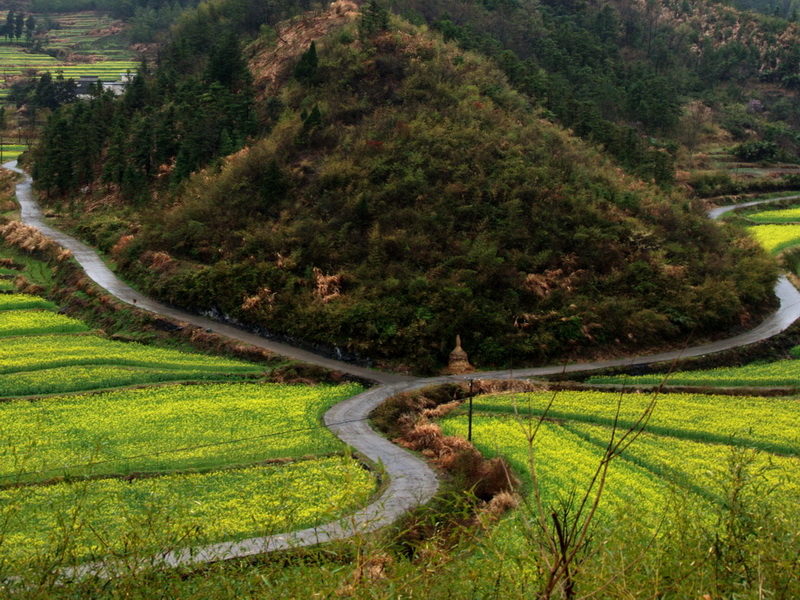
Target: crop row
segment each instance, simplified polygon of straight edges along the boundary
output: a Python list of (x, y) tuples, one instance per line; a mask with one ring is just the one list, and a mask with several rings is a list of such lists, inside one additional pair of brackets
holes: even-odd
[(334, 404), (360, 391), (356, 384), (337, 386), (299, 386), (242, 383), (223, 384), (172, 385), (49, 398), (34, 402), (12, 401), (0, 404), (0, 439), (4, 445), (0, 450), (0, 481), (47, 479), (66, 474), (128, 473), (134, 471), (162, 471), (251, 463), (267, 459), (328, 453), (340, 449), (342, 444), (320, 423), (321, 413)]
[[(118, 556), (133, 552), (142, 554), (199, 544), (283, 532), (306, 527), (329, 520), (364, 503), (375, 489), (374, 478), (351, 458), (331, 457), (276, 466), (255, 467), (202, 474), (191, 474), (133, 480), (106, 479), (67, 484), (13, 488), (0, 492), (0, 521), (3, 525), (0, 549), (5, 561), (32, 565), (48, 563), (59, 558), (77, 562), (114, 555)], [(59, 549), (60, 556), (53, 556), (54, 549)]]
[[(19, 157), (24, 151), (28, 149), (28, 146), (23, 144), (0, 144), (2, 147), (2, 160), (1, 164)], [(0, 100), (5, 96), (7, 91), (0, 88)]]
[[(670, 374), (666, 381), (670, 385), (727, 386), (733, 387), (742, 386), (800, 386), (800, 363), (796, 360), (780, 360), (775, 362), (745, 365), (740, 367), (723, 367), (707, 370), (679, 372)], [(659, 384), (665, 381), (665, 374), (652, 374), (637, 376), (593, 376), (587, 382), (602, 384), (628, 384), (633, 385), (646, 384)]]
[(800, 207), (795, 207), (793, 208), (763, 211), (747, 215), (747, 218), (756, 223), (791, 223), (800, 222)]
[[(522, 477), (528, 491), (532, 490), (531, 465), (534, 469), (544, 504), (553, 506), (566, 499), (573, 490), (586, 490), (603, 455), (601, 449), (557, 424), (543, 423), (532, 446), (528, 445), (524, 424), (506, 416), (492, 416), (478, 415), (473, 421), (473, 443), (486, 456), (505, 456), (516, 473)], [(640, 466), (624, 461), (612, 461), (608, 479), (608, 490), (605, 503), (606, 514), (611, 514), (633, 503), (651, 508), (655, 520), (661, 512), (668, 486), (664, 480)], [(462, 416), (443, 420), (441, 424), (443, 433), (465, 437), (467, 432), (467, 419)]]
[[(680, 531), (684, 524), (680, 520), (686, 506), (692, 506), (692, 526), (712, 531), (719, 526), (720, 515), (739, 507), (732, 503), (760, 500), (766, 510), (782, 515), (796, 514), (797, 498), (800, 491), (800, 458), (773, 455), (733, 445), (706, 443), (651, 434), (644, 432), (619, 455), (612, 459), (592, 530), (613, 548), (615, 544), (657, 543), (662, 531)], [(480, 547), (468, 561), (494, 564), (499, 552), (505, 559), (496, 566), (513, 572), (518, 581), (538, 579), (530, 553), (541, 551), (537, 503), (530, 494), (534, 468), (542, 502), (542, 514), (549, 524), (551, 514), (574, 515), (611, 439), (611, 427), (578, 422), (544, 422), (531, 444), (528, 440), (530, 422), (509, 414), (474, 416), (473, 442), (487, 456), (504, 456), (526, 485), (529, 497), (516, 511), (491, 531), (486, 552)], [(440, 423), (445, 434), (465, 437), (467, 432), (467, 418), (462, 415), (446, 418)], [(593, 493), (589, 498), (589, 508), (594, 498)]]
[[(651, 434), (645, 432), (622, 454), (621, 458), (639, 465), (668, 481), (676, 483), (716, 502), (725, 502), (725, 490), (721, 484), (730, 468), (736, 462), (747, 466), (751, 475), (759, 475), (763, 484), (788, 501), (800, 495), (800, 459), (796, 456), (782, 456), (756, 452), (724, 444), (712, 444)], [(610, 431), (608, 427), (582, 423), (569, 423), (566, 428), (600, 447), (606, 447)]]
[(0, 344), (0, 374), (56, 368), (65, 366), (86, 365), (108, 365), (150, 368), (161, 371), (174, 369), (184, 371), (188, 369), (199, 372), (258, 373), (263, 371), (263, 367), (230, 359), (180, 352), (176, 350), (152, 347), (136, 343), (128, 343), (90, 335), (64, 336), (40, 335), (23, 338), (11, 338)]
[(37, 334), (54, 334), (79, 333), (87, 331), (88, 327), (82, 322), (67, 316), (43, 310), (6, 310), (0, 312), (0, 338), (4, 337)]
[[(797, 413), (800, 403), (795, 399), (670, 393), (660, 395), (647, 427), (650, 432), (705, 441), (752, 445), (768, 451), (800, 455), (800, 433), (797, 426)], [(592, 391), (574, 392), (558, 392), (548, 416), (555, 418), (608, 425), (613, 422), (619, 404), (619, 421), (622, 427), (633, 425), (651, 399), (651, 395), (634, 393), (624, 394)], [(510, 394), (479, 396), (474, 399), (474, 410), (480, 411), (537, 416), (543, 412), (554, 393), (538, 393)]]
[(25, 294), (4, 294), (0, 296), (0, 311), (10, 310), (31, 309), (45, 309), (54, 310), (57, 308), (55, 304), (41, 297)]
[(191, 368), (163, 370), (152, 368), (142, 368), (106, 365), (71, 366), (7, 374), (0, 376), (0, 398), (39, 396), (117, 388), (129, 386), (174, 382), (184, 382), (210, 380), (217, 381), (229, 379), (233, 381), (242, 381), (239, 375), (227, 375), (223, 372), (200, 372)]
[(800, 244), (800, 225), (785, 224), (781, 225), (776, 224), (772, 225), (759, 225), (749, 228), (750, 232), (762, 246), (770, 253), (777, 253), (789, 247)]

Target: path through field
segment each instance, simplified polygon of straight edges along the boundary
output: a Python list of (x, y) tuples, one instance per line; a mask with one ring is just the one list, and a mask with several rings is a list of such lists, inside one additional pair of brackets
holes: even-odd
[[(367, 369), (321, 356), (286, 344), (275, 342), (230, 326), (165, 305), (145, 297), (123, 282), (109, 269), (93, 249), (48, 225), (33, 197), (30, 178), (13, 161), (2, 165), (26, 177), (16, 188), (23, 223), (36, 227), (64, 247), (70, 249), (89, 277), (122, 301), (176, 320), (190, 323), (294, 359), (347, 373), (376, 382), (378, 386), (333, 407), (324, 416), (326, 426), (345, 443), (383, 468), (390, 481), (378, 499), (353, 515), (322, 526), (284, 534), (194, 548), (142, 559), (143, 563), (175, 566), (197, 564), (248, 556), (286, 548), (311, 545), (370, 532), (394, 522), (408, 511), (429, 501), (439, 488), (436, 476), (426, 463), (409, 452), (394, 445), (373, 430), (366, 421), (369, 413), (386, 399), (397, 393), (439, 383), (477, 378), (510, 378), (509, 371), (482, 372), (464, 376), (417, 378)], [(800, 293), (785, 277), (781, 277), (774, 290), (781, 303), (777, 311), (752, 330), (731, 338), (694, 347), (651, 355), (557, 366), (514, 370), (513, 377), (520, 378), (665, 361), (717, 352), (761, 341), (785, 330), (800, 317)], [(64, 574), (69, 578), (113, 574), (115, 566), (107, 561), (80, 566)], [(727, 207), (709, 212), (713, 219), (727, 211)]]

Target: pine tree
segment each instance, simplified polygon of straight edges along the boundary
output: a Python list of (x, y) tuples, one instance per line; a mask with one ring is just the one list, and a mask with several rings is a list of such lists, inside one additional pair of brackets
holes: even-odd
[(358, 29), (360, 38), (362, 41), (389, 29), (389, 16), (387, 8), (377, 0), (370, 0), (362, 6)]
[(308, 50), (302, 54), (294, 70), (294, 76), (299, 80), (309, 82), (313, 82), (316, 76), (318, 68), (318, 58), (315, 43), (313, 40)]

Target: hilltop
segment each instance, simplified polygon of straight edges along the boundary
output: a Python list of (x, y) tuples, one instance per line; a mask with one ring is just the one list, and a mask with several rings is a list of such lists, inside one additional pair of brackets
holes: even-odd
[[(440, 369), (458, 333), (478, 366), (543, 361), (651, 348), (752, 323), (769, 306), (775, 266), (740, 231), (708, 222), (700, 204), (635, 177), (549, 119), (546, 111), (509, 85), (505, 75), (486, 58), (442, 41), (438, 34), (388, 14), (373, 2), (357, 13), (353, 4), (341, 2), (329, 9), (262, 28), (240, 55), (223, 27), (204, 39), (198, 32), (211, 31), (210, 13), (202, 7), (177, 25), (176, 38), (154, 76), (140, 75), (119, 104), (98, 97), (87, 106), (66, 107), (51, 120), (44, 136), (66, 135), (79, 122), (105, 129), (106, 144), (95, 149), (90, 140), (70, 168), (56, 168), (45, 144), (37, 157), (34, 175), (55, 206), (67, 193), (83, 235), (109, 252), (123, 273), (148, 292), (172, 303), (312, 344), (422, 372)], [(68, 192), (83, 177), (84, 197)], [(228, 158), (209, 162), (216, 151)]]

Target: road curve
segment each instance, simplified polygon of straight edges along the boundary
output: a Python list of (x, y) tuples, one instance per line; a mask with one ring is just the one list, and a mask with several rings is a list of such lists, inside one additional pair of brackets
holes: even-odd
[(16, 185), (16, 196), (21, 208), (21, 220), (24, 224), (33, 226), (65, 248), (69, 249), (91, 279), (121, 301), (145, 310), (212, 331), (300, 361), (347, 373), (365, 379), (384, 384), (390, 384), (413, 380), (413, 378), (364, 368), (332, 359), (282, 343), (276, 342), (223, 323), (168, 306), (144, 296), (119, 279), (107, 266), (94, 249), (74, 238), (48, 225), (38, 205), (33, 198), (31, 179), (25, 172), (17, 167), (16, 161), (10, 161), (2, 166), (24, 176), (26, 180)]
[[(320, 526), (288, 533), (184, 549), (141, 559), (141, 566), (189, 566), (342, 539), (376, 530), (395, 521), (408, 511), (428, 502), (438, 490), (437, 476), (424, 462), (409, 452), (396, 446), (372, 430), (366, 419), (371, 411), (386, 399), (398, 393), (434, 384), (477, 378), (510, 378), (509, 370), (422, 379), (361, 368), (262, 338), (239, 329), (156, 302), (141, 295), (116, 277), (93, 249), (48, 225), (33, 198), (30, 178), (13, 161), (2, 166), (24, 175), (25, 180), (16, 186), (23, 223), (36, 227), (64, 247), (70, 249), (89, 277), (124, 302), (180, 321), (184, 321), (292, 358), (376, 381), (380, 385), (334, 406), (324, 416), (325, 425), (345, 443), (383, 468), (390, 481), (375, 501), (353, 514)], [(537, 368), (515, 370), (512, 377), (521, 378), (659, 362), (712, 353), (764, 340), (786, 329), (800, 317), (800, 292), (784, 277), (780, 277), (775, 290), (780, 302), (779, 309), (754, 329), (731, 338), (681, 350), (643, 356)], [(130, 566), (107, 561), (101, 561), (63, 570), (64, 580), (94, 576), (109, 577)], [(711, 210), (710, 217), (715, 218), (733, 208), (765, 202), (757, 202)]]

